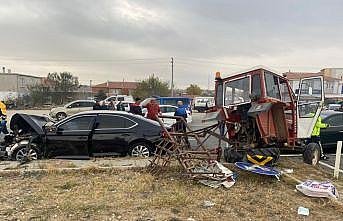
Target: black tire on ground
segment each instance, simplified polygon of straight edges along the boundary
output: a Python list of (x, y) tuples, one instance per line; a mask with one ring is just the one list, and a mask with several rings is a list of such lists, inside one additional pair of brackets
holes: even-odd
[(129, 151), (129, 155), (133, 157), (150, 157), (152, 154), (152, 149), (150, 144), (146, 142), (137, 142), (132, 144), (131, 143)]
[(320, 159), (321, 151), (319, 144), (315, 143), (309, 143), (308, 146), (307, 144), (303, 153), (303, 159), (304, 163), (306, 163), (314, 166), (317, 165)]
[(28, 151), (30, 155), (27, 154), (27, 146), (25, 145), (21, 146), (13, 152), (12, 156), (12, 160), (20, 161), (35, 160), (39, 159), (40, 157), (39, 152), (35, 144), (31, 144), (31, 148)]
[(243, 153), (241, 152), (239, 152), (232, 148), (225, 148), (224, 151), (224, 158), (226, 162), (231, 163), (239, 162), (243, 160)]
[(281, 149), (272, 147), (270, 148), (252, 148), (247, 151), (247, 155), (248, 154), (252, 156), (253, 155), (260, 155), (268, 157), (269, 156), (273, 158), (273, 160), (269, 163), (268, 164), (272, 165), (271, 166), (275, 165), (278, 161), (280, 156), (280, 150)]

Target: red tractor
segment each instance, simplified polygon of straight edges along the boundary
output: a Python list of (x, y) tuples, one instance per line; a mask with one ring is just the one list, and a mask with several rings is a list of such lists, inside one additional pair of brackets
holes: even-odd
[(318, 118), (324, 101), (323, 80), (321, 76), (310, 78), (305, 78), (300, 81), (298, 97), (295, 95), (287, 79), (281, 75), (265, 67), (257, 67), (222, 79), (219, 72), (216, 73), (215, 96), (216, 108), (219, 112), (222, 120), (221, 135), (226, 137), (229, 141), (227, 146), (224, 151), (224, 156), (227, 162), (236, 162), (248, 157), (250, 162), (256, 163), (262, 165), (269, 162), (274, 163), (278, 160), (281, 149), (302, 151), (304, 162), (315, 165), (319, 162), (321, 151), (320, 144), (311, 140), (311, 133)]

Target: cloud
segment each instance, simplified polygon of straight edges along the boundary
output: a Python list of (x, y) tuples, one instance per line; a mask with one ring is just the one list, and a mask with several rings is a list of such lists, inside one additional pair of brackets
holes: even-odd
[(29, 1), (17, 0), (8, 1), (2, 0), (0, 6), (0, 43), (1, 49), (0, 64), (19, 72), (37, 74), (43, 76), (52, 71), (70, 71), (79, 76), (81, 82), (87, 83), (91, 79), (95, 82), (110, 80), (139, 80), (152, 73), (158, 74), (164, 80), (170, 80), (170, 56), (175, 57), (176, 86), (184, 87), (191, 83), (197, 83), (207, 89), (209, 75), (219, 70), (229, 73), (252, 66), (262, 64), (284, 72), (289, 69), (303, 71), (317, 71), (320, 67), (333, 66), (340, 66), (340, 58), (343, 54), (343, 32), (340, 28), (343, 21), (341, 13), (343, 6), (340, 1), (329, 1), (310, 0), (298, 1), (294, 0), (280, 1), (265, 0), (249, 1), (205, 1), (201, 0), (177, 1), (158, 0), (154, 1), (143, 0), (139, 1), (109, 0), (96, 1), (88, 0), (33, 0)]

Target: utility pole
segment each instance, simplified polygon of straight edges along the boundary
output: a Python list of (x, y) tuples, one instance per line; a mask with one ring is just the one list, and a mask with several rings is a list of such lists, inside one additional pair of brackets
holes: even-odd
[(171, 95), (173, 98), (174, 94), (174, 59), (175, 58), (171, 57)]
[(92, 85), (92, 80), (90, 80), (90, 85), (89, 83), (90, 87), (90, 96), (92, 100), (93, 98)]

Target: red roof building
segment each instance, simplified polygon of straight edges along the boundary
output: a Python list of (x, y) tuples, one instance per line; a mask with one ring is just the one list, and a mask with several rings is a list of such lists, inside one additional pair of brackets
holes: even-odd
[(138, 84), (138, 82), (127, 82), (124, 81), (120, 82), (107, 82), (92, 86), (92, 93), (95, 94), (99, 92), (99, 91), (103, 91), (108, 95), (106, 96), (119, 95), (132, 95), (133, 90), (134, 90), (137, 88)]

